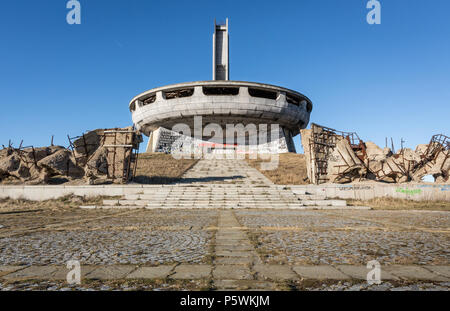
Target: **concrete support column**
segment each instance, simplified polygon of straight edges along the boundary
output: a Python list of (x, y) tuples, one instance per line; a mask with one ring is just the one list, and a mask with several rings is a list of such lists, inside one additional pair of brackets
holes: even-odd
[(165, 98), (162, 91), (158, 91), (157, 93), (156, 91), (156, 98), (155, 102), (161, 100), (165, 100)]
[(246, 98), (250, 97), (249, 90), (248, 92), (248, 87), (241, 86), (239, 90), (239, 95), (240, 97), (244, 97)]
[(204, 96), (203, 95), (203, 87), (201, 86), (196, 86), (195, 85), (194, 90), (193, 96), (198, 97)]
[(154, 131), (150, 132), (148, 141), (146, 149), (146, 153), (153, 152), (152, 144), (153, 140), (153, 132)]
[(277, 102), (284, 102), (282, 103), (286, 102), (286, 93), (284, 92), (280, 92), (278, 97), (277, 98)]
[(135, 103), (135, 108), (136, 110), (141, 108), (142, 104), (142, 102), (138, 100), (136, 100)]

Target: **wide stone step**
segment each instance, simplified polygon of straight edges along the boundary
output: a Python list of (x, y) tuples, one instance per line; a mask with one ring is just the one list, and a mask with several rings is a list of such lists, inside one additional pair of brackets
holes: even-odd
[(302, 200), (325, 200), (326, 198), (326, 196), (324, 195), (312, 195), (304, 194), (302, 195), (297, 195), (298, 198)]
[(242, 205), (240, 204), (259, 206), (281, 206), (294, 204), (299, 205), (305, 205), (300, 201), (293, 201), (271, 200), (256, 201), (254, 200), (104, 200), (103, 205), (108, 206), (144, 206), (149, 204), (168, 205), (190, 205), (203, 204), (212, 206), (219, 205), (217, 206), (226, 205)]
[(332, 206), (343, 207), (347, 206), (347, 204), (345, 200), (301, 200), (302, 204), (303, 204), (306, 206)]
[(173, 199), (190, 200), (200, 200), (204, 199), (219, 200), (253, 200), (257, 201), (272, 200), (286, 200), (295, 201), (300, 200), (295, 196), (257, 195), (208, 195), (204, 194), (202, 195), (198, 195), (170, 195), (166, 196), (156, 195), (157, 196), (149, 195), (128, 195), (124, 196), (124, 200), (169, 200)]
[(360, 206), (304, 206), (300, 205), (290, 204), (283, 206), (274, 206), (254, 205), (256, 206), (248, 205), (194, 205), (178, 206), (164, 205), (154, 204), (150, 204), (145, 206), (111, 206), (107, 205), (91, 206), (80, 206), (80, 208), (85, 209), (172, 209), (209, 209), (213, 208), (224, 209), (238, 209), (242, 208), (257, 209), (288, 209), (311, 210), (370, 210), (370, 207)]

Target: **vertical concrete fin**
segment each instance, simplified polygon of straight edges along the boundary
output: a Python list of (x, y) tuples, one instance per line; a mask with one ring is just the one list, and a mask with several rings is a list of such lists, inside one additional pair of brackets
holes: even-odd
[(213, 80), (229, 80), (229, 46), (228, 23), (228, 17), (225, 24), (217, 24), (215, 19), (214, 25), (213, 44)]

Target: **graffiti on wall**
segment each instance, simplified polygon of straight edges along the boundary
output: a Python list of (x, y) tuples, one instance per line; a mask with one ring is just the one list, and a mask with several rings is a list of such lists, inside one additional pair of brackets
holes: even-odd
[(396, 192), (398, 193), (402, 193), (410, 195), (413, 195), (422, 193), (422, 190), (420, 189), (416, 189), (400, 188), (396, 188)]

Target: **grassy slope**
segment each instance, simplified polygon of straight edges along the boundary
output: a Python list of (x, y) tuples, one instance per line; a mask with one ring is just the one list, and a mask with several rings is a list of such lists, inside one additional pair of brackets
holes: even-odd
[(268, 160), (255, 159), (257, 160), (247, 159), (249, 165), (257, 169), (273, 182), (276, 184), (302, 185), (310, 183), (307, 177), (306, 162), (304, 154), (288, 153), (283, 154), (279, 154), (279, 164), (277, 169), (268, 171), (261, 170), (260, 167), (261, 162), (264, 162)]
[(134, 182), (146, 184), (163, 184), (176, 181), (199, 160), (193, 159), (184, 159), (176, 160), (170, 154), (158, 153), (142, 153), (144, 154), (139, 154), (138, 165)]
[(403, 199), (385, 198), (375, 198), (373, 199), (364, 201), (360, 200), (347, 200), (347, 204), (355, 206), (368, 206), (374, 209), (383, 210), (419, 210), (450, 211), (450, 201), (416, 201)]

